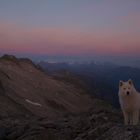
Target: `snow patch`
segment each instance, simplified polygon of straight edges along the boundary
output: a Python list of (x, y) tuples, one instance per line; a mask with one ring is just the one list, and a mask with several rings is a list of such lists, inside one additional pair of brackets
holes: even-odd
[(36, 102), (30, 101), (29, 99), (25, 99), (25, 101), (31, 104), (36, 106), (40, 106), (41, 108), (42, 105)]

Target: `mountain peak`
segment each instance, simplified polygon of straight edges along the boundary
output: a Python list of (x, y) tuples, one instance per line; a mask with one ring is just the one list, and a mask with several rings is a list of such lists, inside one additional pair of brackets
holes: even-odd
[(13, 55), (4, 54), (1, 58), (2, 59), (14, 61), (15, 61), (19, 60)]
[[(0, 58), (1, 61), (5, 63), (6, 61), (6, 65), (8, 61), (8, 64), (13, 65), (13, 63), (19, 66), (19, 65), (23, 65), (23, 64), (32, 66), (39, 70), (39, 65), (38, 67), (31, 59), (27, 58), (17, 58), (16, 56), (12, 55), (4, 54), (6, 55), (4, 55), (1, 57)], [(41, 68), (40, 69), (41, 70), (43, 71)]]

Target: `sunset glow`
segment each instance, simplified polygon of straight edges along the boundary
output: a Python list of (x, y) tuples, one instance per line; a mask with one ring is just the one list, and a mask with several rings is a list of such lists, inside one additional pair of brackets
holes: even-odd
[(134, 55), (140, 55), (140, 12), (139, 8), (140, 6), (140, 2), (135, 0), (134, 1), (128, 0), (120, 1), (122, 0), (115, 1), (107, 0), (88, 2), (89, 1), (80, 0), (68, 2), (61, 0), (59, 2), (55, 1), (51, 2), (51, 0), (43, 1), (36, 1), (30, 0), (30, 2), (26, 0), (20, 4), (17, 0), (10, 1), (5, 2), (0, 2), (0, 52), (3, 53), (29, 54), (38, 55), (84, 55), (89, 54), (104, 55), (108, 55), (112, 54), (117, 55), (121, 54)]

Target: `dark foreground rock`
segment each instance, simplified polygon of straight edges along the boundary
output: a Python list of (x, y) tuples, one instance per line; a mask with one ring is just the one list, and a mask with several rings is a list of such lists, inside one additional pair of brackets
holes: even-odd
[(104, 140), (102, 139), (109, 140), (114, 140), (135, 139), (140, 137), (140, 134), (138, 133), (140, 129), (139, 127), (132, 128), (124, 127), (122, 124), (122, 119), (119, 112), (115, 110), (109, 105), (100, 100), (96, 99), (94, 103), (94, 108), (89, 111), (88, 113), (84, 113), (79, 115), (67, 116), (53, 120), (51, 120), (47, 118), (37, 118), (33, 117), (26, 119), (5, 118), (0, 120), (0, 140), (94, 140)]
[(34, 117), (33, 116), (29, 118), (17, 118), (19, 119), (9, 117), (1, 119), (0, 122), (0, 140), (139, 140), (140, 138), (140, 126), (124, 126), (123, 123), (122, 115), (119, 111), (112, 108), (111, 106), (104, 102), (98, 99), (96, 99), (95, 101), (94, 99), (93, 107), (89, 112), (80, 114), (81, 115), (70, 115), (55, 119), (46, 118)]

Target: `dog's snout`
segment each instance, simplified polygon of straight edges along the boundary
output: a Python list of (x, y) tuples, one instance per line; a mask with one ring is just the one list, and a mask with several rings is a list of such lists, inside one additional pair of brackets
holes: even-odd
[(128, 90), (126, 94), (129, 95), (130, 93)]

